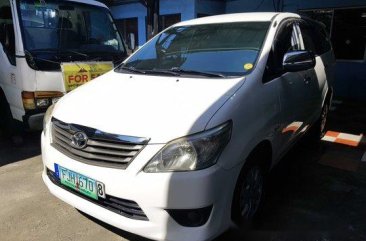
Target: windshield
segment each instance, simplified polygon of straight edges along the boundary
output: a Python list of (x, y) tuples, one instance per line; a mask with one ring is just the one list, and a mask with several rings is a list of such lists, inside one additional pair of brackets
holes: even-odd
[(106, 53), (124, 53), (125, 49), (118, 32), (107, 9), (99, 7), (67, 1), (46, 1), (20, 0), (19, 5), (20, 14), (20, 19), (23, 30), (23, 37), (25, 48), (28, 52), (51, 51), (56, 51), (60, 52), (67, 51), (75, 51), (85, 53), (95, 52)]
[(213, 73), (228, 76), (241, 76), (246, 74), (252, 70), (260, 52), (268, 29), (271, 24), (268, 22), (237, 22), (233, 23), (225, 23), (174, 27), (169, 29), (157, 36), (151, 41), (144, 46), (122, 65), (120, 70), (128, 70), (139, 71), (143, 73), (150, 73), (155, 70), (156, 71), (168, 70), (183, 73), (193, 73), (198, 72)]

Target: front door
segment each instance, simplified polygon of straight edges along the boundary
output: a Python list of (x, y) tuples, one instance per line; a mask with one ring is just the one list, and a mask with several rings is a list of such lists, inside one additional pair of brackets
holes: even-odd
[(279, 27), (267, 64), (264, 76), (264, 85), (275, 85), (279, 95), (281, 110), (281, 121), (276, 134), (276, 138), (274, 150), (280, 150), (274, 155), (279, 155), (285, 152), (290, 145), (303, 130), (306, 125), (306, 109), (308, 109), (308, 100), (306, 94), (304, 94), (306, 83), (305, 77), (307, 76), (307, 71), (291, 72), (283, 72), (283, 59), (286, 53), (290, 51), (302, 50), (304, 46), (301, 35), (296, 27), (295, 21), (289, 20), (283, 23)]
[(22, 108), (22, 103), (20, 97), (20, 88), (21, 84), (17, 78), (16, 58), (15, 49), (15, 34), (14, 29), (12, 12), (9, 0), (5, 0), (0, 2), (0, 86), (3, 90), (12, 111), (13, 117), (21, 121), (21, 115), (19, 110), (23, 109)]

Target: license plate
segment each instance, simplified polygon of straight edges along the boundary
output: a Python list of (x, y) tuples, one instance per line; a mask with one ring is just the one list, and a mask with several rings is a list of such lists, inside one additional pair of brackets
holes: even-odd
[(72, 189), (77, 191), (82, 194), (93, 199), (98, 200), (98, 198), (105, 198), (105, 188), (104, 184), (91, 178), (70, 170), (61, 166), (57, 164), (55, 164), (55, 172), (56, 174), (60, 179), (61, 184), (66, 186)]

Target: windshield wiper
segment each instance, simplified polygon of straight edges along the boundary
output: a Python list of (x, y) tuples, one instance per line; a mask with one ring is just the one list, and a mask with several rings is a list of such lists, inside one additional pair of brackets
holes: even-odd
[(160, 74), (176, 76), (180, 76), (180, 73), (174, 71), (162, 69), (148, 69), (140, 70), (133, 67), (130, 67), (122, 66), (118, 68), (121, 69), (126, 70), (128, 71), (137, 73), (146, 74)]
[(54, 61), (43, 58), (37, 57), (38, 56), (34, 56), (28, 51), (26, 50), (24, 51), (27, 57), (31, 59), (32, 62), (34, 59), (42, 61), (51, 63), (56, 64), (61, 64), (61, 62)]
[(89, 57), (89, 55), (85, 53), (80, 52), (71, 50), (63, 50), (60, 52), (67, 52), (77, 54), (81, 56), (83, 56), (87, 58)]
[(169, 70), (163, 69), (153, 69), (149, 70), (146, 70), (146, 73), (151, 73), (162, 74), (166, 74), (175, 76), (179, 76), (181, 75), (177, 72)]
[(121, 70), (125, 70), (130, 72), (142, 74), (146, 74), (146, 72), (142, 70), (137, 69), (133, 67), (127, 67), (122, 65), (116, 69)]
[(155, 69), (147, 70), (149, 69), (143, 70), (137, 69), (133, 67), (120, 66), (118, 69), (126, 70), (130, 72), (138, 73), (143, 74), (166, 74), (175, 76), (179, 76), (182, 74), (198, 75), (210, 77), (217, 77), (224, 78), (227, 77), (221, 74), (208, 72), (207, 72), (191, 70), (187, 70), (178, 68), (166, 69)]
[(198, 75), (210, 77), (216, 77), (225, 78), (226, 76), (222, 74), (210, 72), (200, 71), (193, 70), (189, 70), (177, 68), (173, 68), (169, 70), (169, 71), (177, 73), (186, 74)]
[(88, 54), (72, 50), (67, 49), (63, 50), (64, 49), (48, 48), (49, 49), (45, 48), (47, 49), (34, 49), (30, 51), (34, 52), (43, 53), (41, 52), (47, 53), (62, 53), (60, 54), (65, 53), (71, 53), (75, 54), (88, 58), (89, 56)]

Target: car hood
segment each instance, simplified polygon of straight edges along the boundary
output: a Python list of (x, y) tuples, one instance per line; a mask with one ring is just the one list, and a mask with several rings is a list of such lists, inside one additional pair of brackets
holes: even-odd
[(56, 105), (53, 112), (54, 117), (64, 122), (91, 127), (108, 133), (139, 137), (151, 138), (149, 144), (164, 143), (176, 138), (198, 132), (203, 131), (209, 120), (214, 114), (235, 92), (243, 84), (244, 78), (221, 79), (217, 78), (187, 78), (121, 74), (112, 71), (84, 85), (64, 96)]

